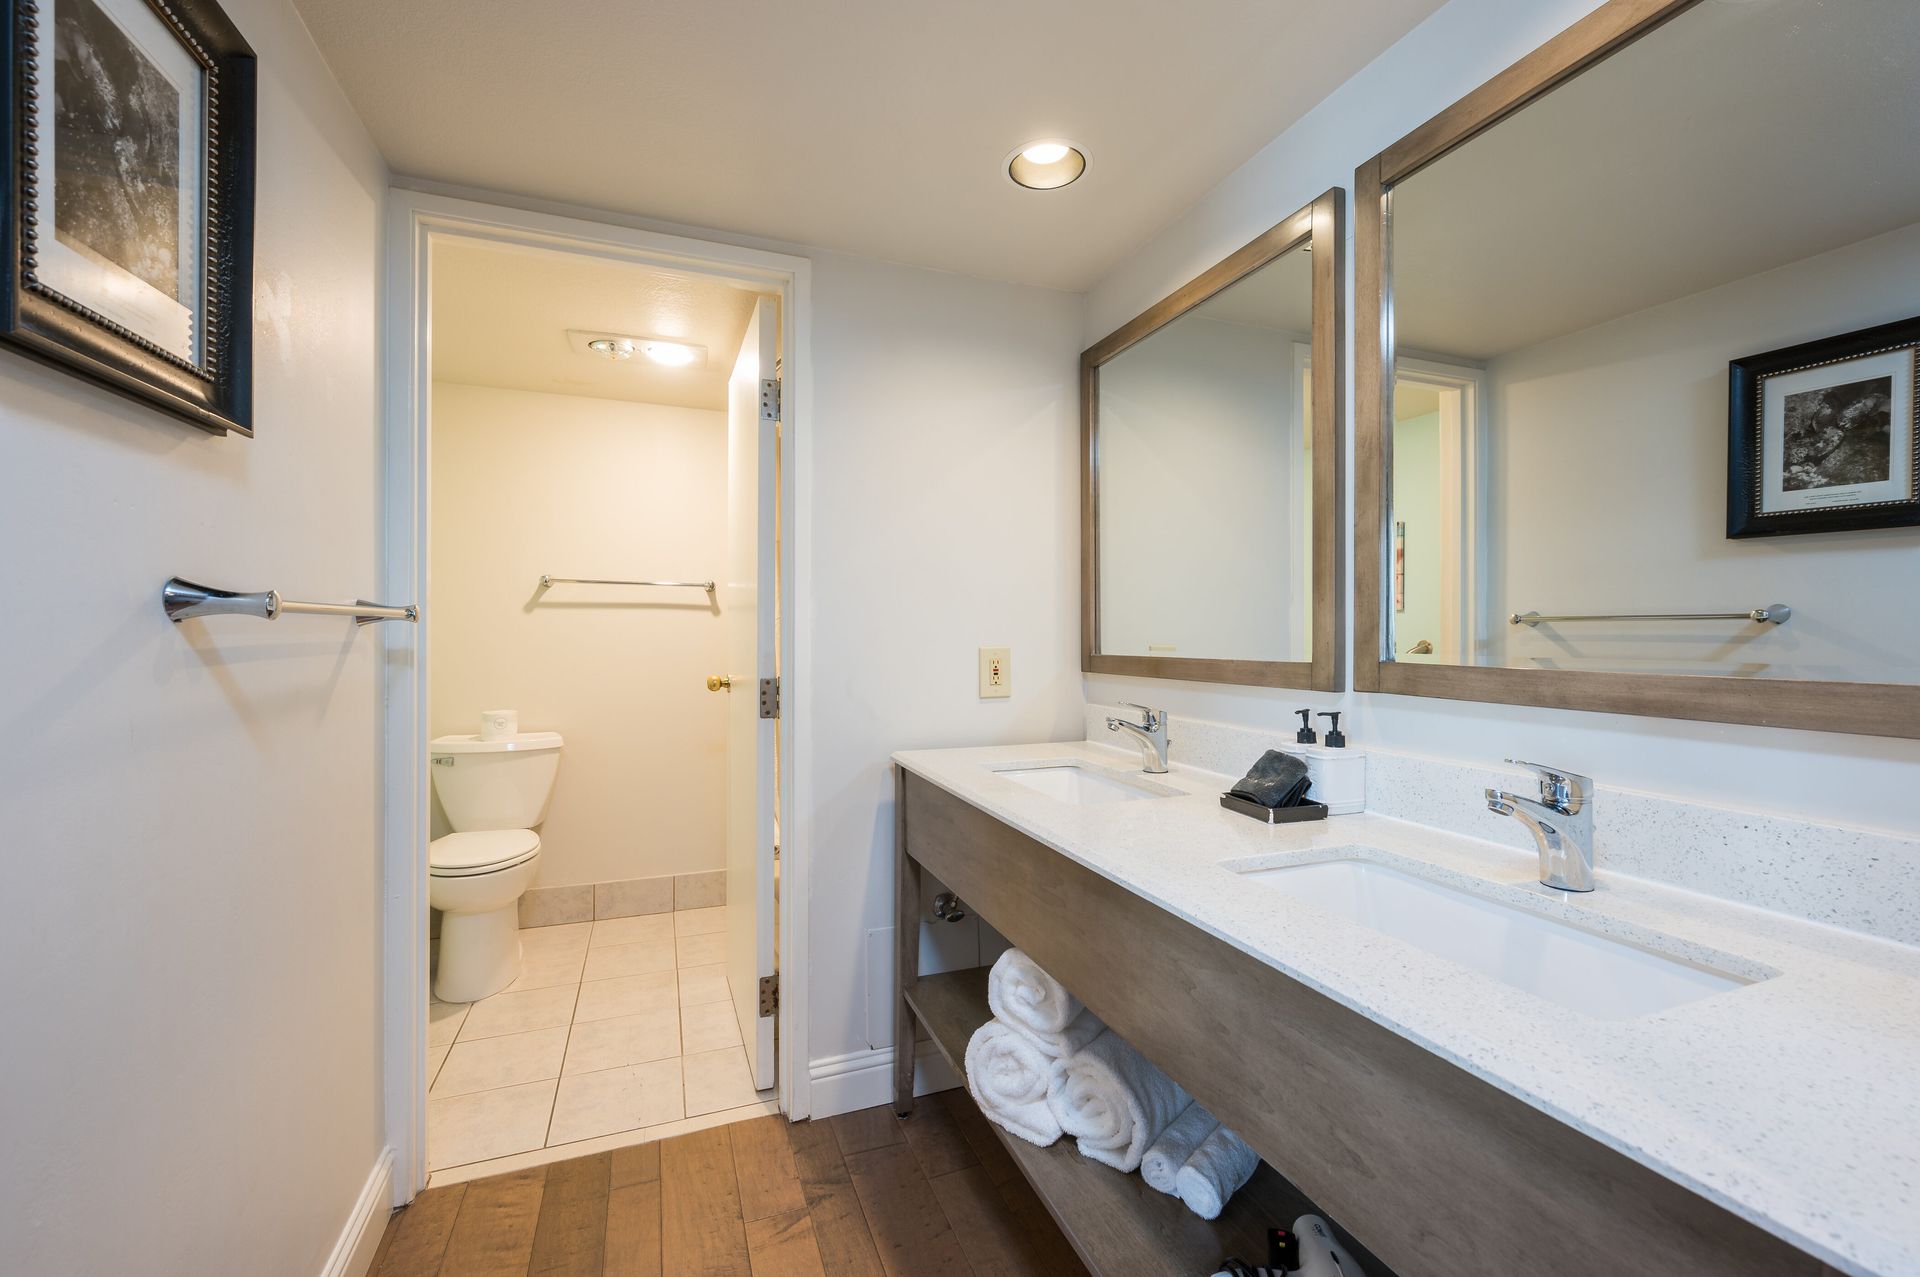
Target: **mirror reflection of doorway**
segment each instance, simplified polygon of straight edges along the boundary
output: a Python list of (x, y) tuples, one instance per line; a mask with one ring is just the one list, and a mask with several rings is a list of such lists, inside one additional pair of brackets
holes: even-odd
[(1406, 359), (1398, 361), (1394, 392), (1392, 488), (1393, 530), (1389, 627), (1393, 660), (1421, 663), (1474, 664), (1482, 639), (1476, 591), (1485, 550), (1484, 539), (1477, 534), (1479, 371), (1470, 367)]

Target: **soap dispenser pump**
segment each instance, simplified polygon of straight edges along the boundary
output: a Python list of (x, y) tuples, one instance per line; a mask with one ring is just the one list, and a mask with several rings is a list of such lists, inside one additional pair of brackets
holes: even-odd
[(1318, 737), (1310, 725), (1311, 709), (1304, 708), (1294, 711), (1301, 718), (1301, 725), (1296, 735), (1296, 741), (1301, 744), (1311, 745), (1318, 743)]
[(1325, 745), (1329, 748), (1343, 748), (1346, 744), (1346, 736), (1340, 731), (1339, 722), (1341, 712), (1323, 712), (1319, 716), (1329, 718), (1331, 722), (1325, 738)]

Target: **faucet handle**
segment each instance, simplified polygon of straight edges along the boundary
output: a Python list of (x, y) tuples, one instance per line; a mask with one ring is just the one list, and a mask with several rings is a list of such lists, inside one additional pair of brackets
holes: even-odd
[(1579, 811), (1582, 804), (1590, 797), (1593, 784), (1592, 778), (1557, 766), (1545, 765), (1510, 757), (1504, 760), (1511, 764), (1529, 769), (1536, 773), (1540, 781), (1542, 799), (1561, 808), (1569, 814)]
[(1143, 716), (1143, 725), (1151, 730), (1157, 726), (1159, 721), (1164, 718), (1164, 712), (1138, 703), (1128, 702), (1119, 702), (1123, 706), (1140, 710)]

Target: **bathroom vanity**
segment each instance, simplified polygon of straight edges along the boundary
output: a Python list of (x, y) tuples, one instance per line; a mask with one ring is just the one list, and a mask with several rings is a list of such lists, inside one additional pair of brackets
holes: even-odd
[(923, 871), (1034, 959), (1263, 1154), (1263, 1170), (1212, 1225), (1130, 1177), (1078, 1157), (1069, 1139), (1043, 1151), (1009, 1137), (1007, 1146), (1094, 1273), (1202, 1273), (1228, 1252), (1258, 1263), (1265, 1229), (1316, 1208), (1361, 1244), (1370, 1273), (1537, 1276), (1654, 1271), (1693, 1274), (1893, 1277), (1920, 1271), (1920, 1224), (1907, 1209), (1920, 1108), (1903, 1080), (1915, 1059), (1910, 1029), (1885, 1022), (1885, 1007), (1920, 1000), (1920, 957), (1911, 948), (1601, 872), (1599, 890), (1577, 896), (1539, 886), (1534, 855), (1372, 814), (1268, 827), (1218, 806), (1228, 778), (1183, 767), (1147, 778), (1129, 752), (1080, 743), (898, 753), (899, 960), (904, 1011), (896, 1023), (896, 1106), (912, 1106), (914, 1044), (921, 1026), (958, 1071), (968, 1035), (987, 1018), (984, 970), (918, 973)]

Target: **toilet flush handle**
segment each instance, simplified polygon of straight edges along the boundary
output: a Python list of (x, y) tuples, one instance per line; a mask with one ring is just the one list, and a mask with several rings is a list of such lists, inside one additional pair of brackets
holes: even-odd
[(724, 675), (711, 675), (706, 680), (707, 691), (714, 692), (725, 690), (730, 692), (731, 684), (730, 676)]

